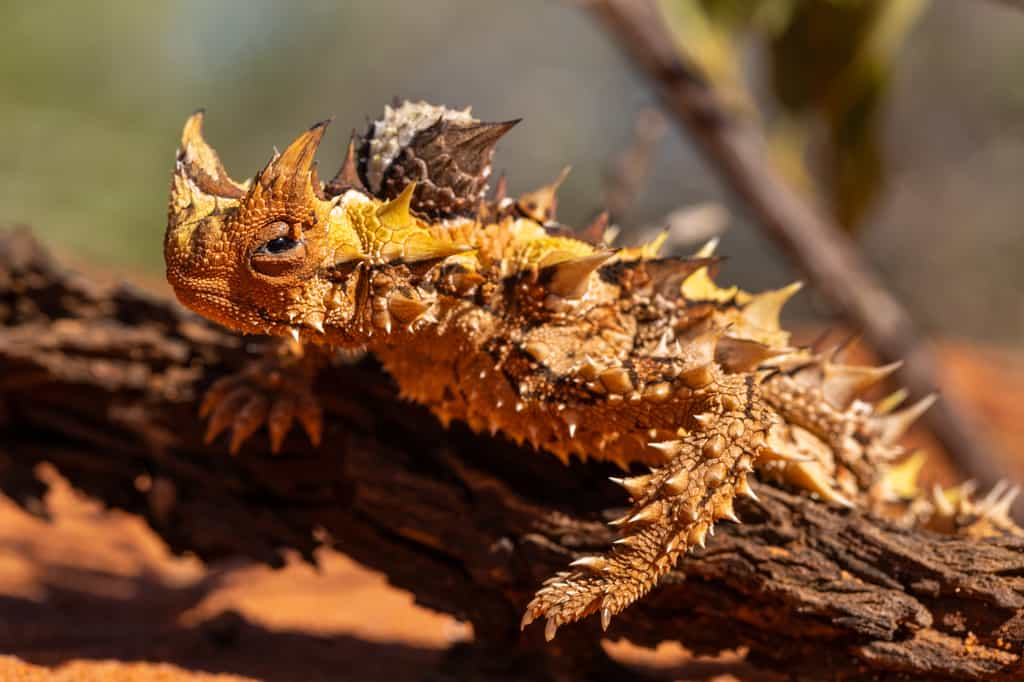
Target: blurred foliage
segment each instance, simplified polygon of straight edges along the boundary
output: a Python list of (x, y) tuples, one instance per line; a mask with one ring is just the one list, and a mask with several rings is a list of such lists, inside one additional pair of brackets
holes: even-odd
[[(235, 178), (248, 177), (311, 122), (337, 115), (317, 156), (325, 173), (337, 167), (351, 127), (360, 128), (396, 95), (465, 107), (487, 120), (524, 119), (499, 145), (495, 173), (507, 172), (510, 192), (526, 191), (551, 180), (566, 163), (575, 169), (560, 191), (559, 216), (568, 225), (584, 224), (601, 208), (602, 182), (610, 163), (629, 145), (640, 112), (655, 104), (651, 90), (576, 3), (551, 0), (373, 0), (147, 0), (5, 0), (0, 8), (0, 223), (25, 222), (64, 258), (159, 283), (169, 175), (182, 123), (195, 108), (207, 108), (206, 132)], [(840, 90), (868, 101), (859, 127), (876, 137), (863, 156), (883, 160), (887, 188), (858, 223), (865, 253), (931, 330), (1019, 342), (1024, 335), (1024, 240), (1020, 236), (1020, 178), (1024, 176), (1024, 14), (996, 2), (931, 2), (912, 33), (906, 31), (921, 3), (916, 0), (890, 0), (873, 5), (903, 5), (907, 14), (857, 42), (865, 56), (848, 70), (870, 85), (872, 68), (882, 70), (874, 88)], [(821, 55), (841, 40), (823, 29), (803, 29), (809, 52), (788, 57), (820, 83), (786, 95), (812, 104), (786, 108), (774, 83), (775, 40), (827, 19), (796, 19), (800, 12), (854, 11), (832, 0), (747, 0), (691, 2), (660, 0), (690, 34), (688, 51), (719, 84), (733, 83), (729, 101), (764, 120), (776, 162), (824, 202), (831, 199), (827, 115), (839, 120), (840, 105), (821, 103), (836, 64)], [(777, 286), (794, 278), (774, 244), (753, 225), (686, 138), (671, 129), (653, 148), (650, 171), (622, 223), (624, 244), (633, 240), (629, 227), (663, 225), (666, 215), (694, 203), (722, 202), (736, 219), (725, 236), (726, 277), (751, 290)], [(788, 310), (795, 316), (824, 315), (805, 295)], [(852, 165), (865, 162), (849, 152), (840, 157)]]
[[(247, 178), (266, 163), (274, 146), (282, 147), (314, 121), (337, 116), (319, 153), (323, 173), (335, 171), (351, 128), (362, 129), (393, 97), (426, 98), (460, 108), (472, 104), (477, 115), (494, 121), (523, 116), (526, 120), (501, 144), (498, 171), (509, 170), (511, 190), (521, 191), (550, 180), (570, 158), (577, 167), (562, 201), (567, 219), (581, 218), (595, 211), (604, 161), (629, 130), (630, 112), (643, 104), (642, 84), (630, 89), (628, 71), (604, 37), (577, 8), (539, 0), (508, 4), (502, 0), (361, 1), (193, 0), (12, 0), (0, 3), (0, 121), (5, 140), (0, 147), (0, 223), (25, 222), (59, 251), (85, 262), (161, 273), (161, 244), (173, 156), (185, 118), (198, 107), (207, 108), (206, 131), (234, 177)], [(553, 108), (549, 94), (577, 90), (572, 100)], [(600, 107), (609, 92), (621, 93), (614, 107)], [(619, 135), (607, 133), (619, 120), (627, 123)], [(572, 34), (572, 41), (551, 40), (552, 34)]]
[[(700, 68), (730, 105), (751, 116), (759, 113), (768, 129), (769, 147), (779, 169), (800, 189), (821, 196), (841, 225), (852, 231), (859, 227), (882, 189), (886, 171), (881, 140), (883, 109), (898, 50), (927, 0), (663, 0), (664, 13), (686, 58)], [(768, 100), (757, 107), (756, 78), (749, 75), (748, 64), (763, 65), (767, 71), (764, 87)], [(763, 61), (750, 60), (750, 49), (758, 49)]]

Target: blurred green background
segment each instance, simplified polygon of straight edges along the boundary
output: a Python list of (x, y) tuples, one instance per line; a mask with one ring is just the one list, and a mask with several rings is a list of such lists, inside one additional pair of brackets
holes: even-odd
[[(0, 223), (26, 223), (59, 253), (80, 263), (155, 282), (162, 271), (161, 243), (169, 178), (181, 125), (193, 109), (207, 108), (206, 133), (236, 179), (250, 176), (307, 125), (333, 114), (336, 118), (319, 156), (326, 176), (338, 165), (351, 128), (363, 129), (395, 95), (473, 108), (478, 118), (525, 118), (499, 146), (495, 169), (507, 171), (512, 192), (527, 190), (554, 177), (564, 163), (575, 168), (561, 195), (560, 218), (579, 225), (601, 208), (602, 182), (611, 162), (628, 146), (639, 113), (653, 104), (652, 94), (584, 12), (570, 2), (527, 0), (332, 1), (274, 2), (268, 0), (6, 1), (0, 13)], [(935, 0), (901, 39), (878, 106), (877, 151), (884, 168), (878, 193), (858, 213), (856, 236), (871, 262), (931, 332), (1015, 346), (1024, 338), (1024, 14), (994, 2)], [(659, 223), (671, 210), (697, 202), (720, 201), (734, 213), (720, 250), (730, 258), (723, 276), (751, 287), (777, 286), (794, 276), (775, 247), (760, 235), (684, 138), (672, 129), (655, 147), (649, 182), (621, 221), (625, 228)], [(754, 49), (736, 53), (755, 78), (765, 56)], [(812, 43), (788, 59), (812, 64), (823, 56)], [(828, 314), (807, 295), (803, 313)]]

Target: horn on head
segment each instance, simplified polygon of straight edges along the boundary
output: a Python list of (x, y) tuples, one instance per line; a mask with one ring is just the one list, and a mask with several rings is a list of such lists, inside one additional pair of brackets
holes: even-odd
[(317, 197), (323, 192), (313, 170), (313, 159), (330, 119), (316, 124), (300, 135), (281, 154), (276, 154), (258, 175), (250, 192), (257, 192), (284, 201)]
[(224, 198), (238, 199), (245, 195), (245, 188), (230, 178), (216, 152), (205, 140), (202, 134), (204, 110), (198, 110), (187, 119), (182, 134), (181, 145), (177, 159), (179, 172), (183, 173), (199, 190), (205, 193)]

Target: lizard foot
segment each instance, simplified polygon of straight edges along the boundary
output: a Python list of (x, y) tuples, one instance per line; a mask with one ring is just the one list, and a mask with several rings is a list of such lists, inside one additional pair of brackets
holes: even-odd
[(977, 485), (973, 480), (945, 490), (936, 485), (929, 496), (925, 494), (917, 499), (911, 509), (923, 521), (920, 525), (931, 530), (973, 539), (1024, 535), (1024, 531), (1017, 524), (1012, 515), (1012, 507), (1022, 488), (1001, 479), (983, 498), (978, 499), (975, 493)]
[(523, 629), (537, 618), (546, 617), (545, 638), (552, 640), (560, 626), (599, 612), (603, 628), (608, 628), (611, 618), (648, 592), (675, 564), (678, 557), (693, 546), (703, 546), (717, 519), (739, 520), (732, 509), (735, 494), (754, 496), (745, 478), (753, 470), (755, 457), (764, 435), (751, 433), (745, 438), (741, 428), (742, 416), (727, 415), (716, 420), (706, 432), (690, 434), (681, 440), (655, 444), (666, 456), (666, 464), (647, 475), (615, 480), (629, 492), (635, 503), (630, 513), (611, 524), (624, 529), (611, 551), (601, 556), (584, 556), (571, 564), (572, 570), (559, 573), (547, 580), (527, 607), (521, 625)]
[(321, 440), (323, 419), (321, 407), (313, 392), (316, 363), (298, 348), (288, 346), (290, 341), (270, 349), (263, 357), (254, 359), (238, 372), (218, 379), (207, 391), (199, 411), (201, 417), (208, 420), (205, 442), (210, 443), (230, 427), (229, 452), (236, 455), (247, 439), (265, 423), (269, 432), (271, 451), (276, 454), (280, 449), (287, 434), (296, 419), (301, 424), (313, 445), (318, 446)]

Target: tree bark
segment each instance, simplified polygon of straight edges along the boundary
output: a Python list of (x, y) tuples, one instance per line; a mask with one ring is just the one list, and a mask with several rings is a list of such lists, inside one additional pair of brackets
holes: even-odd
[[(329, 543), (413, 593), (420, 604), (473, 622), (476, 644), (451, 659), (451, 666), (471, 666), (481, 678), (530, 674), (532, 679), (621, 679), (622, 672), (603, 653), (595, 620), (562, 628), (553, 644), (543, 643), (540, 625), (518, 632), (522, 609), (542, 580), (581, 554), (605, 550), (613, 538), (605, 522), (627, 506), (621, 490), (606, 479), (614, 470), (596, 463), (562, 465), (552, 456), (472, 434), (459, 424), (446, 431), (423, 408), (397, 400), (394, 384), (371, 360), (332, 366), (317, 379), (327, 416), (323, 446), (313, 449), (299, 432), (291, 433), (280, 456), (269, 455), (265, 433), (258, 433), (238, 457), (229, 457), (223, 440), (204, 446), (196, 402), (212, 380), (240, 367), (260, 339), (236, 337), (166, 302), (123, 285), (105, 288), (57, 268), (24, 231), (0, 239), (0, 489), (28, 509), (44, 515), (35, 465), (48, 460), (77, 488), (109, 505), (143, 516), (175, 552), (191, 551), (206, 560), (239, 555), (280, 566), (284, 548), (297, 550), (310, 561), (319, 543)], [(672, 639), (703, 655), (746, 646), (754, 664), (810, 679), (1019, 679), (1024, 632), (1024, 541), (1013, 539), (974, 541), (903, 530), (856, 511), (842, 511), (762, 483), (756, 487), (761, 503), (741, 502), (742, 525), (722, 526), (705, 550), (692, 553), (646, 598), (614, 619), (606, 636), (648, 646)], [(448, 674), (464, 680), (466, 670)]]

